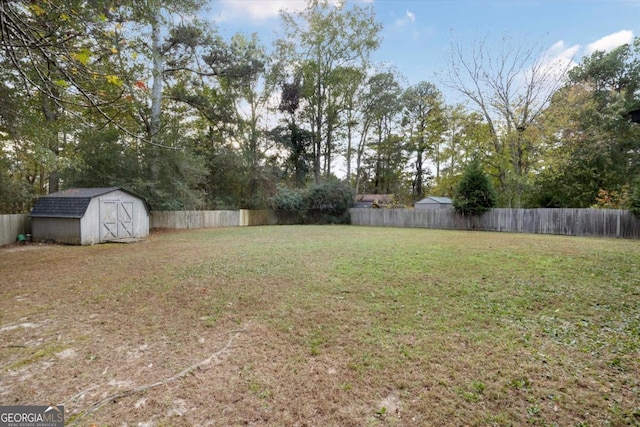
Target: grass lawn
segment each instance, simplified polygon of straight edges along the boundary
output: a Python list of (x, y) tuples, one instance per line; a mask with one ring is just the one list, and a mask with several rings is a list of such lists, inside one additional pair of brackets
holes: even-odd
[(67, 425), (94, 426), (603, 426), (640, 425), (640, 241), (511, 234), (346, 226), (271, 226), (153, 233), (146, 241), (135, 244), (108, 244), (85, 247), (45, 245), (11, 246), (0, 249), (0, 405), (65, 405)]

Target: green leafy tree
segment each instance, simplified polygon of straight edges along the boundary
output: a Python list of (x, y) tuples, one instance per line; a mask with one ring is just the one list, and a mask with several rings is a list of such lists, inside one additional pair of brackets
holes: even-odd
[(346, 135), (346, 147), (344, 147), (344, 154), (346, 165), (346, 181), (350, 183), (352, 175), (352, 165), (354, 154), (357, 152), (356, 143), (359, 121), (362, 119), (361, 110), (363, 106), (363, 98), (361, 95), (365, 90), (364, 85), (366, 81), (366, 71), (356, 67), (343, 67), (337, 71), (336, 75), (335, 90), (337, 102), (341, 107), (338, 113), (341, 114), (342, 126)]
[(27, 181), (15, 179), (11, 165), (11, 160), (6, 158), (2, 152), (0, 152), (0, 214), (27, 213), (33, 200), (32, 193), (29, 185)]
[(394, 174), (397, 178), (398, 167), (403, 169), (406, 165), (406, 153), (403, 141), (397, 134), (401, 109), (400, 99), (402, 90), (394, 73), (388, 72), (384, 72), (373, 75), (368, 79), (365, 92), (363, 96), (359, 131), (360, 135), (356, 155), (356, 174), (355, 190), (356, 194), (363, 192), (376, 192), (388, 191), (397, 180), (391, 179)]
[(284, 160), (283, 171), (287, 181), (291, 181), (295, 187), (302, 188), (306, 185), (309, 172), (311, 169), (313, 158), (309, 150), (312, 143), (312, 139), (310, 133), (306, 130), (298, 127), (294, 121), (287, 124), (278, 126), (269, 132), (269, 138), (273, 141), (280, 147), (284, 148), (288, 154)]
[(120, 137), (120, 132), (114, 125), (100, 130), (85, 129), (77, 133), (77, 141), (74, 146), (75, 158), (62, 172), (62, 177), (67, 187), (103, 187), (118, 186), (131, 188), (132, 180), (139, 175), (140, 171), (138, 161), (139, 155), (137, 145), (125, 145)]
[(307, 192), (305, 198), (305, 204), (308, 210), (307, 217), (307, 221), (311, 222), (332, 223), (349, 223), (349, 218), (348, 211), (354, 200), (354, 194), (348, 183), (337, 180), (330, 180), (320, 184), (313, 184)]
[(468, 111), (461, 105), (446, 108), (445, 114), (446, 118), (444, 136), (440, 146), (440, 151), (437, 155), (439, 159), (440, 169), (439, 175), (435, 177), (435, 187), (432, 191), (434, 195), (453, 197), (457, 185), (464, 170), (472, 159), (490, 151), (489, 147), (491, 139), (490, 130), (480, 114)]
[(313, 139), (311, 132), (299, 126), (299, 122), (298, 113), (302, 96), (302, 90), (300, 78), (296, 77), (290, 82), (285, 82), (281, 83), (281, 97), (278, 110), (285, 115), (281, 121), (285, 123), (276, 127), (269, 132), (269, 138), (289, 153), (284, 163), (285, 176), (293, 178), (293, 185), (298, 188), (303, 188), (306, 184), (307, 176), (313, 162), (313, 157), (311, 150)]
[(539, 160), (536, 134), (531, 128), (547, 106), (552, 95), (563, 83), (569, 64), (560, 62), (550, 65), (540, 46), (519, 44), (509, 37), (503, 37), (498, 46), (490, 46), (489, 40), (477, 40), (471, 43), (452, 43), (450, 65), (443, 83), (466, 97), (484, 119), (490, 130), (491, 145), (487, 147), (490, 154), (491, 172), (498, 184), (501, 204), (511, 207), (519, 207), (523, 205)]
[(428, 82), (421, 82), (416, 85), (406, 89), (403, 95), (403, 121), (409, 132), (409, 139), (408, 146), (415, 155), (415, 175), (413, 189), (413, 200), (420, 200), (425, 194), (425, 179), (427, 172), (425, 165), (428, 156), (433, 159), (436, 167), (436, 180), (440, 174), (440, 147), (443, 141), (446, 120), (443, 96), (436, 86)]
[[(10, 88), (21, 95), (14, 98), (30, 99), (19, 106), (25, 120), (12, 120), (10, 136), (15, 146), (13, 163), (24, 166), (22, 176), (36, 188), (35, 192), (56, 191), (62, 176), (65, 187), (73, 183), (100, 184), (115, 182), (132, 182), (135, 175), (143, 195), (156, 202), (162, 193), (174, 201), (184, 189), (166, 177), (181, 177), (175, 172), (200, 163), (191, 159), (191, 153), (175, 153), (162, 151), (167, 147), (172, 151), (183, 151), (192, 148), (182, 132), (177, 132), (169, 119), (164, 127), (161, 116), (164, 110), (178, 111), (164, 95), (164, 79), (169, 75), (178, 83), (187, 72), (182, 66), (188, 58), (192, 58), (195, 36), (199, 36), (196, 25), (174, 18), (178, 16), (186, 18), (197, 10), (203, 2), (187, 0), (137, 2), (78, 1), (73, 0), (66, 2), (38, 2), (16, 1), (0, 2), (1, 39), (0, 58), (7, 76), (14, 76)], [(84, 138), (92, 133), (98, 136), (95, 149)], [(135, 165), (135, 172), (124, 166), (122, 156), (127, 154), (126, 165)], [(203, 176), (197, 173), (188, 173), (189, 177)], [(142, 36), (148, 30), (149, 37)]]
[(377, 194), (394, 194), (403, 200), (411, 187), (411, 173), (407, 171), (407, 167), (409, 156), (405, 141), (400, 135), (394, 133), (390, 133), (383, 136), (383, 139), (371, 143), (369, 148), (370, 152), (370, 156), (365, 160), (365, 167), (370, 178), (366, 184), (367, 192)]
[(544, 167), (536, 180), (534, 205), (550, 207), (589, 207), (597, 203), (597, 198), (600, 193), (610, 194), (622, 192), (640, 173), (640, 127), (628, 120), (627, 113), (640, 105), (638, 93), (638, 77), (640, 73), (640, 38), (631, 44), (621, 46), (607, 53), (597, 52), (583, 59), (582, 63), (571, 71), (569, 83), (555, 94), (550, 105), (542, 115), (538, 125), (540, 140), (544, 142)]
[[(265, 117), (269, 114), (268, 107), (271, 96), (275, 90), (275, 80), (270, 77), (267, 68), (269, 61), (265, 48), (260, 44), (256, 34), (250, 39), (236, 33), (231, 40), (230, 46), (232, 54), (236, 59), (237, 68), (231, 76), (226, 77), (228, 90), (235, 101), (235, 109), (237, 113), (238, 133), (238, 139), (243, 160), (243, 180), (245, 184), (243, 188), (243, 207), (263, 208), (271, 191), (270, 181), (274, 179), (265, 166), (265, 160), (267, 148), (265, 134)], [(248, 106), (248, 111), (243, 113), (244, 105)]]
[(349, 223), (348, 211), (353, 203), (354, 197), (353, 191), (348, 183), (333, 179), (318, 184), (313, 184), (307, 188), (292, 189), (285, 186), (279, 187), (277, 193), (271, 200), (271, 207), (278, 213), (280, 223)]
[(457, 187), (453, 201), (453, 204), (457, 212), (463, 215), (476, 215), (481, 214), (494, 207), (496, 198), (492, 183), (483, 170), (479, 161), (475, 159), (467, 166)]
[[(119, 47), (113, 44), (114, 12), (112, 2), (99, 0), (88, 2), (73, 0), (63, 2), (11, 0), (0, 2), (0, 40), (0, 54), (5, 61), (11, 64), (12, 70), (20, 77), (19, 81), (26, 89), (39, 92), (58, 108), (74, 111), (79, 107), (89, 107), (101, 113), (105, 119), (114, 120), (103, 107), (122, 102), (123, 90), (108, 90), (110, 86), (119, 87), (122, 80), (109, 66), (111, 56)], [(77, 96), (63, 96), (71, 92)]]
[(307, 100), (305, 115), (313, 137), (313, 169), (315, 182), (319, 184), (322, 170), (322, 157), (331, 150), (333, 134), (332, 130), (335, 125), (337, 97), (332, 94), (336, 83), (336, 71), (343, 67), (351, 67), (362, 68), (367, 64), (370, 53), (379, 46), (379, 33), (382, 27), (376, 20), (372, 6), (364, 7), (357, 5), (348, 8), (345, 2), (334, 4), (326, 0), (310, 0), (306, 9), (298, 13), (283, 12), (281, 16), (284, 24), (284, 36), (277, 41), (278, 50), (284, 63), (294, 66), (293, 75), (302, 78), (303, 97)]

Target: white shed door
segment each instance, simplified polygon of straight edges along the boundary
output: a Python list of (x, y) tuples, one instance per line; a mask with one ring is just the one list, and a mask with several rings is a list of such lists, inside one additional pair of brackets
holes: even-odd
[(134, 237), (133, 222), (133, 202), (114, 200), (101, 200), (100, 213), (101, 240), (104, 241), (128, 238)]

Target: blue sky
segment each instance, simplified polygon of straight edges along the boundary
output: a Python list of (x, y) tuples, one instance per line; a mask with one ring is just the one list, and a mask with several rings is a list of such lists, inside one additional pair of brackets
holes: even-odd
[[(577, 61), (596, 50), (609, 50), (640, 35), (640, 0), (351, 0), (347, 3), (373, 3), (377, 18), (383, 24), (382, 43), (373, 60), (394, 66), (407, 80), (408, 85), (423, 80), (438, 82), (434, 74), (447, 66), (447, 54), (452, 38), (466, 44), (481, 38), (498, 41), (505, 33), (527, 45), (536, 44), (553, 55)], [(209, 15), (223, 36), (229, 37), (236, 32), (258, 33), (263, 43), (269, 47), (281, 24), (278, 12), (282, 7), (292, 11), (304, 8), (305, 0), (212, 0)]]

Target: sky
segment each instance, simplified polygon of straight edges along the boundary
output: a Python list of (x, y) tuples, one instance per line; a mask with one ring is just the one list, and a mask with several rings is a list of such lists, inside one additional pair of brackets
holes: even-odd
[[(453, 40), (467, 45), (481, 39), (498, 41), (505, 35), (524, 45), (535, 45), (547, 51), (547, 55), (575, 62), (597, 50), (609, 50), (632, 40), (634, 36), (640, 36), (640, 0), (348, 0), (347, 4), (373, 4), (377, 19), (383, 26), (381, 47), (373, 55), (374, 61), (392, 67), (406, 78), (405, 84), (415, 84), (421, 81), (439, 82), (436, 75), (446, 69), (448, 53)], [(221, 35), (227, 38), (238, 32), (248, 34), (257, 33), (262, 43), (269, 47), (280, 29), (279, 9), (294, 11), (305, 8), (306, 0), (212, 0), (206, 17), (215, 23)]]

